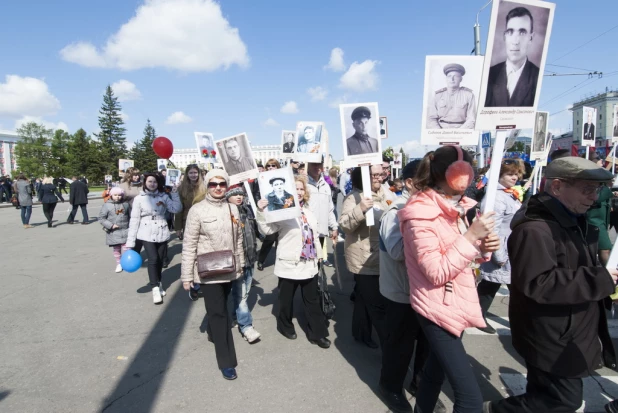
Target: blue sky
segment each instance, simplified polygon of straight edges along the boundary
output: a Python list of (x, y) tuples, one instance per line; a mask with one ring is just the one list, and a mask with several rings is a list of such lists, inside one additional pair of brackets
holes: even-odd
[[(146, 118), (150, 118), (159, 135), (168, 136), (178, 148), (194, 147), (193, 131), (214, 132), (216, 140), (240, 132), (247, 132), (253, 144), (279, 143), (281, 129), (293, 129), (297, 121), (324, 121), (331, 135), (331, 152), (337, 160), (343, 154), (337, 102), (379, 102), (380, 114), (389, 118), (389, 138), (384, 145), (401, 145), (414, 156), (423, 152), (418, 143), (421, 120), (425, 55), (469, 54), (473, 47), (473, 26), (476, 13), (486, 1), (467, 0), (401, 1), (375, 2), (355, 0), (299, 2), (278, 0), (213, 2), (206, 0), (95, 0), (91, 1), (61, 0), (54, 2), (23, 0), (4, 4), (0, 40), (0, 129), (11, 130), (21, 121), (34, 120), (53, 126), (67, 127), (71, 133), (82, 126), (89, 134), (98, 130), (97, 116), (106, 84), (117, 84), (126, 121), (128, 142), (141, 138)], [(610, 73), (618, 69), (617, 28), (567, 56), (561, 56), (617, 25), (618, 3), (614, 0), (596, 0), (594, 10), (582, 8), (581, 1), (565, 0), (558, 3), (547, 63)], [(550, 118), (550, 129), (556, 132), (571, 130), (571, 113), (565, 108), (588, 93), (603, 91), (607, 87), (618, 89), (618, 76), (587, 80), (585, 76), (545, 77), (539, 108), (556, 114)], [(490, 12), (488, 7), (480, 16), (483, 49), (486, 44)], [(343, 65), (327, 68), (334, 47), (343, 50)], [(575, 69), (549, 66), (545, 69), (561, 73), (585, 73)], [(308, 89), (328, 92), (310, 96)], [(591, 23), (584, 23), (581, 17), (589, 17)], [(287, 113), (281, 110), (288, 101)]]

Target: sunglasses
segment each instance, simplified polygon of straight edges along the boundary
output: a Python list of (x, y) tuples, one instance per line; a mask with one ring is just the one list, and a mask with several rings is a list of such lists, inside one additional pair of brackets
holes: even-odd
[(225, 182), (209, 182), (208, 184), (208, 188), (214, 189), (218, 187), (225, 188), (227, 188), (227, 183)]
[(503, 160), (502, 164), (506, 165), (510, 165), (515, 164), (519, 161), (511, 159), (506, 159), (504, 160)]
[(277, 168), (277, 165), (273, 164), (267, 164), (266, 167), (268, 168), (272, 167), (273, 168)]

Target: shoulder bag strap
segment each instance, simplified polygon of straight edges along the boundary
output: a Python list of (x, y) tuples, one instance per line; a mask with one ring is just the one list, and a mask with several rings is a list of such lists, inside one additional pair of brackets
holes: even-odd
[[(230, 221), (232, 229), (233, 245), (233, 252), (236, 253), (236, 238), (234, 228), (234, 217), (231, 211), (231, 207), (228, 201), (228, 207), (230, 215)], [(238, 226), (240, 225), (239, 223)]]

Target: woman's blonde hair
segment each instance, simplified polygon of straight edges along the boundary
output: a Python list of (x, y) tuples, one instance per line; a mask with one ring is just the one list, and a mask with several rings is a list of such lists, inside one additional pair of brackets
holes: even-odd
[(122, 182), (127, 182), (131, 183), (132, 179), (132, 177), (136, 175), (140, 175), (140, 171), (138, 168), (132, 167), (128, 167), (130, 168), (127, 168), (122, 180)]
[(53, 184), (53, 179), (55, 178), (48, 176), (46, 177), (44, 177), (42, 181), (42, 184)]
[[(178, 188), (178, 192), (182, 202), (190, 199), (192, 203), (191, 205), (183, 205), (183, 208), (190, 208), (194, 204), (204, 199), (206, 192), (206, 188), (200, 168), (195, 164), (191, 164), (186, 167), (184, 176)], [(187, 174), (192, 170), (197, 170), (198, 176), (197, 181), (193, 185)]]
[(270, 163), (272, 163), (276, 165), (277, 169), (280, 169), (281, 167), (280, 162), (277, 160), (273, 158), (271, 158), (265, 163), (264, 167)]
[(303, 175), (294, 175), (294, 182), (301, 182), (303, 185), (305, 192), (305, 194), (303, 198), (304, 203), (307, 204), (309, 203), (310, 195), (310, 194), (307, 188), (308, 187), (307, 178)]
[(339, 173), (339, 169), (335, 167), (332, 167), (329, 171), (329, 176), (336, 179)]

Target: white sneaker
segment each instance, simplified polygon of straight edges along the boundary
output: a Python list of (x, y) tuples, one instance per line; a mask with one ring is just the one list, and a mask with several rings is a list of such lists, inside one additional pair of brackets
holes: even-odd
[(152, 291), (153, 297), (153, 303), (156, 304), (162, 303), (163, 300), (162, 299), (161, 293), (159, 287), (153, 287)]
[(116, 267), (115, 271), (116, 273), (120, 273), (123, 272), (122, 266), (119, 263)]
[(259, 332), (252, 327), (248, 327), (243, 334), (243, 338), (250, 343), (252, 343), (259, 339), (260, 339), (261, 335)]
[(167, 296), (166, 295), (165, 289), (164, 291), (161, 281), (159, 284), (159, 288), (161, 296), (163, 297)]

